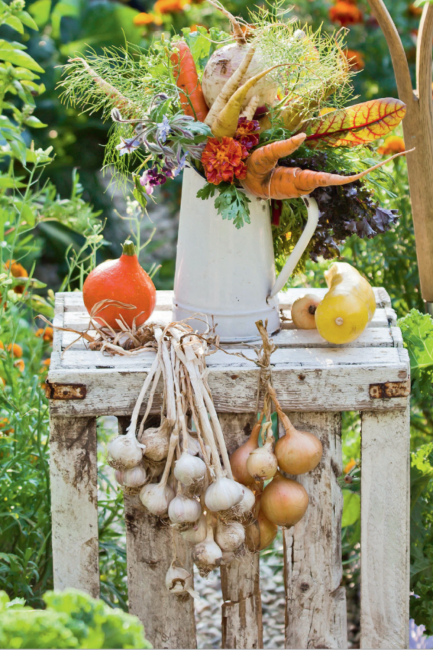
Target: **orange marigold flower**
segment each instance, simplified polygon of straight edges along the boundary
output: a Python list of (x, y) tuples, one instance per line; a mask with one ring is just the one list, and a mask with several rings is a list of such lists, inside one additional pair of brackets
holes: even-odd
[(352, 70), (357, 71), (362, 71), (365, 67), (365, 63), (364, 59), (362, 55), (359, 51), (347, 49), (344, 54)]
[(44, 341), (48, 342), (52, 342), (53, 340), (53, 328), (51, 327), (47, 327), (44, 329), (40, 328), (35, 332), (35, 336), (38, 337), (42, 337)]
[(346, 0), (338, 0), (334, 6), (330, 8), (329, 13), (330, 20), (344, 26), (363, 22), (363, 15), (360, 9), (353, 3)]
[[(14, 260), (9, 260), (5, 263), (5, 267), (10, 270), (13, 277), (18, 278), (28, 278), (28, 274), (25, 268)], [(14, 287), (14, 292), (20, 294), (24, 293), (24, 285), (18, 285)]]
[(405, 151), (405, 144), (403, 138), (398, 136), (391, 136), (386, 138), (382, 146), (378, 147), (378, 153), (382, 155), (391, 155)]
[(22, 359), (18, 359), (18, 360), (14, 362), (14, 366), (17, 367), (20, 372), (24, 372), (25, 366), (24, 360)]
[(157, 13), (162, 14), (177, 13), (183, 11), (185, 5), (189, 4), (189, 0), (157, 0), (154, 6), (154, 11)]
[(15, 343), (13, 344), (9, 344), (7, 348), (8, 352), (12, 352), (13, 356), (17, 358), (21, 358), (23, 354), (23, 352), (21, 346)]
[(344, 474), (348, 474), (357, 464), (355, 460), (352, 458), (346, 465), (343, 470)]
[(9, 419), (7, 418), (2, 418), (0, 421), (0, 427), (1, 431), (0, 432), (0, 436), (5, 436), (10, 435), (14, 433), (14, 428), (9, 426), (9, 428), (7, 428), (10, 423)]
[(145, 26), (153, 23), (154, 21), (154, 17), (152, 14), (144, 13), (146, 12), (141, 12), (135, 16), (133, 20), (133, 24), (136, 26)]
[(246, 164), (241, 160), (247, 156), (246, 151), (239, 142), (230, 137), (224, 136), (221, 142), (215, 138), (209, 138), (202, 155), (201, 161), (205, 170), (207, 180), (211, 183), (217, 185), (224, 181), (232, 183), (235, 178), (242, 179), (246, 178)]

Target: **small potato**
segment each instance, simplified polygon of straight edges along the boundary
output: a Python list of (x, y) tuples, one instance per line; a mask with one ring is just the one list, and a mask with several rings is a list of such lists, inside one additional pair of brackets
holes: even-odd
[(315, 313), (317, 307), (321, 301), (319, 297), (313, 294), (306, 294), (306, 295), (298, 299), (292, 304), (291, 315), (294, 325), (299, 329), (316, 329)]

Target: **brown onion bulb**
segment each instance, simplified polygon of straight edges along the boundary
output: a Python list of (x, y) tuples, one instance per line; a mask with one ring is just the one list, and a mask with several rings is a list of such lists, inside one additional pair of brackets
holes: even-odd
[(246, 527), (245, 543), (248, 549), (252, 552), (258, 552), (268, 547), (272, 543), (276, 536), (278, 531), (278, 526), (269, 520), (260, 509), (257, 518), (252, 524)]
[(316, 309), (322, 299), (313, 294), (306, 294), (306, 295), (296, 300), (293, 304), (291, 310), (291, 317), (294, 324), (298, 329), (317, 329), (315, 318)]
[(268, 390), (270, 395), (274, 401), (278, 414), (279, 418), (283, 425), (285, 430), (285, 434), (278, 441), (275, 446), (275, 454), (277, 458), (280, 469), (288, 474), (297, 475), (309, 472), (316, 468), (321, 459), (323, 451), (321, 442), (316, 436), (310, 433), (297, 430), (290, 421), (286, 414), (282, 411), (275, 394), (275, 390), (269, 385)]
[(233, 452), (230, 458), (230, 463), (234, 480), (247, 486), (253, 486), (255, 482), (254, 480), (247, 470), (247, 461), (249, 456), (254, 450), (258, 448), (258, 442), (263, 416), (260, 420), (254, 424), (252, 431), (249, 438), (246, 442)]
[(302, 485), (291, 479), (284, 478), (278, 471), (273, 480), (267, 485), (262, 494), (261, 499), (261, 510), (267, 519), (278, 526), (289, 527), (295, 525), (304, 515), (308, 506), (309, 498), (305, 489)]

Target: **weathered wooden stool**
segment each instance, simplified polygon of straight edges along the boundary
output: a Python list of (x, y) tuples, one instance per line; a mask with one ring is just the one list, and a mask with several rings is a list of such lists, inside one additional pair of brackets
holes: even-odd
[[(310, 503), (306, 516), (293, 528), (284, 532), (284, 568), (286, 596), (286, 648), (347, 648), (345, 591), (342, 585), (341, 533), (342, 495), (337, 479), (341, 474), (341, 411), (362, 411), (361, 534), (361, 648), (408, 648), (409, 588), (409, 362), (388, 296), (384, 289), (375, 289), (378, 310), (368, 329), (355, 342), (344, 347), (331, 347), (314, 331), (284, 329), (273, 338), (278, 348), (271, 358), (273, 382), (282, 405), (295, 424), (320, 436), (325, 454), (317, 470), (299, 478), (309, 493)], [(134, 357), (113, 357), (85, 349), (82, 341), (63, 351), (77, 336), (56, 330), (47, 390), (50, 396), (52, 523), (55, 589), (76, 587), (97, 597), (99, 592), (96, 438), (96, 417), (106, 415), (117, 415), (121, 426), (130, 415), (154, 355), (149, 351)], [(156, 648), (196, 648), (193, 600), (181, 601), (165, 590), (164, 577), (172, 557), (170, 529), (153, 525), (137, 497), (125, 497), (129, 603), (130, 610), (144, 622), (147, 637)], [(255, 415), (258, 369), (255, 364), (220, 351), (208, 358), (210, 386), (230, 453), (248, 437)], [(262, 643), (258, 556), (247, 556), (222, 569), (222, 635), (224, 648), (259, 648)], [(84, 329), (89, 324), (80, 293), (58, 293), (56, 300), (56, 325)], [(172, 292), (159, 292), (153, 320), (163, 324), (171, 319)], [(285, 311), (306, 290), (293, 289), (279, 298)], [(179, 551), (186, 568), (191, 568), (190, 554), (181, 543)], [(254, 357), (254, 352), (244, 347), (243, 352)], [(155, 412), (161, 400), (155, 399)]]

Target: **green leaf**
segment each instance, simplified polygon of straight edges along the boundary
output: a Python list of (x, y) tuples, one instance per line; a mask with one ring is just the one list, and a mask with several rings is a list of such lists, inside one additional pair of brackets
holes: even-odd
[(32, 70), (43, 73), (44, 71), (42, 67), (29, 55), (25, 52), (21, 51), (18, 49), (7, 49), (2, 47), (0, 42), (0, 60), (7, 61), (15, 65), (23, 67)]
[(133, 175), (135, 188), (133, 190), (133, 195), (143, 209), (146, 210), (147, 206), (147, 195), (140, 183), (140, 178), (138, 174)]
[(33, 115), (26, 119), (24, 123), (28, 126), (29, 126), (33, 128), (43, 128), (48, 126), (49, 125), (43, 123)]
[(26, 186), (26, 185), (18, 181), (12, 177), (5, 175), (0, 175), (0, 188), (4, 189), (17, 188), (22, 188)]
[[(29, 11), (32, 15), (35, 20), (36, 28), (41, 28), (47, 24), (49, 20), (50, 16), (51, 8), (51, 0), (38, 0), (29, 7)], [(26, 24), (24, 20), (22, 21)]]
[(239, 229), (244, 226), (245, 223), (250, 224), (250, 216), (248, 204), (250, 200), (243, 191), (239, 190), (235, 185), (223, 183), (216, 187), (221, 194), (215, 199), (215, 207), (217, 208), (217, 212), (221, 215), (223, 219), (232, 220), (235, 227)]
[(11, 15), (4, 20), (4, 23), (8, 25), (8, 26), (22, 34), (24, 33), (24, 30), (23, 25), (21, 21), (17, 16)]
[[(34, 30), (38, 31), (38, 26), (35, 21), (30, 14), (26, 11), (21, 11), (18, 15), (19, 18), (22, 23), (26, 26)], [(33, 7), (35, 6), (34, 4)]]
[(397, 322), (401, 329), (405, 345), (408, 350), (410, 361), (412, 379), (420, 383), (421, 387), (427, 390), (431, 389), (431, 383), (433, 376), (433, 321), (430, 315), (421, 313), (413, 308), (406, 316)]
[(359, 493), (348, 490), (342, 490), (343, 498), (343, 505), (342, 526), (343, 528), (352, 525), (356, 523), (360, 516), (360, 508), (361, 506)]
[(216, 186), (210, 183), (206, 183), (206, 184), (203, 188), (198, 191), (196, 197), (202, 199), (202, 200), (206, 200), (209, 198), (214, 196), (216, 191)]

